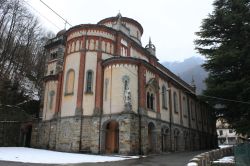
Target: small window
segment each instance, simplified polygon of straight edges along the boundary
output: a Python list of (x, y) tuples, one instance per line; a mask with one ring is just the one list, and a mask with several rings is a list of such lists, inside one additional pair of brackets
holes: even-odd
[(86, 93), (93, 93), (92, 91), (93, 89), (93, 85), (92, 87), (93, 81), (93, 71), (92, 70), (88, 70), (87, 72), (86, 79)]
[(57, 52), (53, 52), (55, 53), (51, 53), (50, 56), (51, 59), (56, 59), (57, 57)]
[(175, 91), (173, 95), (174, 105), (174, 112), (177, 113), (178, 113), (178, 104), (177, 93)]
[(50, 75), (53, 75), (54, 71), (52, 69), (50, 72)]
[(219, 130), (220, 137), (222, 134), (223, 136), (223, 131), (221, 130)]
[(229, 129), (229, 133), (233, 133), (233, 130), (231, 129)]

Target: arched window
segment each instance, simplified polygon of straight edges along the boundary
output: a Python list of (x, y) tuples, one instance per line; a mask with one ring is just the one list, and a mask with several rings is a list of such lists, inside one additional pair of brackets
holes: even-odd
[(162, 89), (162, 107), (166, 109), (167, 109), (167, 90), (165, 86), (163, 84)]
[(183, 97), (183, 113), (184, 117), (187, 117), (187, 113), (188, 107), (186, 97)]
[(147, 108), (152, 109), (150, 110), (154, 110), (154, 94), (149, 92), (147, 92)]
[(195, 106), (194, 102), (191, 101), (191, 114), (192, 120), (195, 120)]
[(174, 92), (173, 95), (174, 108), (174, 112), (177, 113), (178, 113), (178, 101), (176, 92)]
[(86, 93), (92, 93), (93, 88), (92, 83), (93, 85), (93, 71), (92, 70), (88, 70), (86, 76)]
[(150, 108), (150, 104), (151, 106), (150, 101), (150, 94), (151, 93), (147, 92), (147, 108)]
[(55, 92), (53, 90), (49, 92), (49, 109), (52, 109), (53, 105), (53, 103)]
[(65, 90), (65, 95), (73, 95), (74, 89), (74, 87), (75, 73), (73, 69), (69, 69), (66, 75), (66, 79)]
[(150, 105), (151, 103), (150, 107), (153, 111), (154, 109), (154, 95), (152, 93), (150, 96)]

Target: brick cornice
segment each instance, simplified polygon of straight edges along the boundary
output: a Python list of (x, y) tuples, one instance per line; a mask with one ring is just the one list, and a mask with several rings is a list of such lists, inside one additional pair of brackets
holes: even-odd
[[(76, 26), (75, 26), (71, 28), (66, 32), (66, 36), (68, 36), (73, 33), (76, 32), (83, 30), (92, 30), (103, 31), (111, 34), (114, 35), (115, 39), (118, 35), (119, 36), (127, 40), (131, 45), (132, 46), (137, 49), (137, 51), (141, 53), (148, 58), (153, 60), (157, 62), (158, 61), (157, 57), (150, 54), (146, 49), (136, 42), (131, 38), (124, 33), (111, 28), (104, 25), (94, 24), (81, 24)], [(90, 36), (87, 34), (83, 34), (83, 36)], [(77, 38), (80, 36), (76, 37)], [(103, 36), (102, 38), (104, 38)], [(72, 40), (71, 38), (70, 40)]]

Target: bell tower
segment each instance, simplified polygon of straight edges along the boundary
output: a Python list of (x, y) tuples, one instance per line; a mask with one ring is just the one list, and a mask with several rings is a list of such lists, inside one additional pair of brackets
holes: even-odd
[(61, 72), (63, 69), (63, 60), (65, 48), (65, 34), (66, 30), (62, 30), (57, 33), (56, 37), (53, 38), (48, 41), (45, 45), (46, 63), (45, 67), (44, 80), (43, 105), (42, 106), (43, 108), (41, 117), (42, 116), (44, 120), (49, 120), (54, 118), (57, 114), (59, 106), (59, 95), (61, 84), (61, 80), (62, 76)]

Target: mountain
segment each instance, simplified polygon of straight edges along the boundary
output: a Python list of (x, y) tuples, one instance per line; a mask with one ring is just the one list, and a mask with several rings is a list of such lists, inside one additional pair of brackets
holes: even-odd
[(198, 57), (191, 57), (187, 59), (186, 59), (182, 62), (163, 62), (162, 64), (169, 69), (178, 76), (188, 83), (191, 84), (192, 78), (193, 76), (195, 83), (196, 87), (197, 91), (196, 89), (197, 94), (201, 94), (202, 90), (204, 90), (206, 87), (204, 80), (207, 78), (208, 74), (201, 66), (204, 62), (204, 61), (202, 58)]

